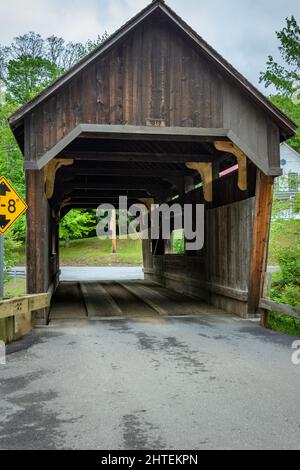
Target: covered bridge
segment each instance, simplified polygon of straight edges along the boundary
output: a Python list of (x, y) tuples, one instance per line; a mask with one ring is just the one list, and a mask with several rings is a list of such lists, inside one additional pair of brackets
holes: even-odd
[[(10, 123), (17, 141), (24, 155), (28, 204), (27, 225), (27, 269), (28, 293), (53, 292), (59, 282), (59, 255), (58, 228), (60, 220), (71, 208), (96, 208), (102, 202), (116, 203), (119, 195), (127, 195), (130, 202), (148, 199), (166, 203), (176, 196), (179, 203), (205, 203), (205, 244), (202, 250), (181, 255), (169, 254), (164, 241), (143, 241), (144, 268), (146, 276), (172, 289), (193, 295), (225, 310), (245, 317), (257, 313), (265, 272), (274, 177), (280, 175), (280, 143), (294, 135), (296, 126), (213, 49), (161, 0), (155, 0), (94, 51), (45, 90), (11, 116)], [(40, 310), (38, 320), (46, 323), (48, 311)]]

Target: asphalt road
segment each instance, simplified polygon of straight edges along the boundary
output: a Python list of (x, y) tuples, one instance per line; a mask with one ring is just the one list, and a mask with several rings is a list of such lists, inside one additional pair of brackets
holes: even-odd
[[(60, 281), (64, 282), (73, 281), (81, 281), (84, 279), (85, 281), (118, 280), (129, 280), (144, 279), (143, 268), (138, 266), (128, 267), (106, 267), (61, 267)], [(15, 271), (21, 276), (24, 277), (26, 276), (26, 266), (20, 266), (12, 269), (10, 272), (13, 275)]]
[(211, 316), (192, 318), (151, 318), (136, 320), (99, 321), (90, 323), (86, 320), (57, 322), (51, 327), (36, 330), (24, 340), (9, 347), (6, 367), (0, 364), (0, 449), (221, 449), (245, 449), (249, 448), (300, 449), (300, 367), (292, 364), (291, 359), (293, 338), (262, 329), (255, 323), (228, 316)]

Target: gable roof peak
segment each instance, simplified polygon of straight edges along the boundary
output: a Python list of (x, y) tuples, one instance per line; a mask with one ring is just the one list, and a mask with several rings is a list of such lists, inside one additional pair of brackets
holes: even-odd
[(169, 18), (206, 56), (238, 86), (269, 113), (276, 120), (278, 124), (284, 131), (284, 138), (292, 137), (295, 133), (297, 128), (296, 124), (277, 108), (230, 64), (205, 41), (179, 16), (166, 4), (165, 0), (152, 0), (145, 8), (132, 18), (93, 51), (61, 76), (54, 82), (37, 95), (30, 101), (17, 110), (9, 119), (10, 124), (13, 129), (22, 124), (25, 115), (38, 105), (45, 99), (70, 80), (78, 73), (108, 50), (120, 40), (152, 14), (158, 10)]

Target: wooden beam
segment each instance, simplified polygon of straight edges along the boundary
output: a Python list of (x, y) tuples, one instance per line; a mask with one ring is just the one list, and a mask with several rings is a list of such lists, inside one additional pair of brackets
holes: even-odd
[(234, 143), (230, 142), (220, 141), (216, 141), (214, 144), (216, 149), (220, 151), (233, 154), (237, 158), (238, 166), (238, 186), (240, 190), (245, 191), (247, 190), (247, 157)]
[(259, 308), (269, 311), (271, 311), (279, 313), (285, 316), (288, 316), (293, 318), (300, 319), (300, 308), (285, 304), (274, 302), (268, 299), (261, 299), (259, 303)]
[(51, 199), (53, 195), (54, 190), (56, 173), (61, 167), (65, 166), (69, 166), (73, 165), (74, 161), (75, 160), (65, 159), (54, 159), (49, 162), (46, 166), (44, 170), (45, 184), (45, 190), (47, 199)]
[(148, 191), (150, 190), (154, 191), (165, 189), (166, 185), (165, 183), (159, 184), (155, 184), (139, 182), (133, 183), (124, 182), (116, 183), (112, 180), (113, 181), (104, 183), (102, 181), (96, 182), (69, 182), (64, 184), (62, 189), (66, 191), (84, 190), (85, 191), (105, 191), (109, 190), (132, 191), (134, 190), (139, 191), (144, 190)]
[(107, 161), (118, 162), (127, 161), (153, 163), (185, 163), (190, 161), (201, 162), (211, 162), (214, 156), (211, 154), (204, 154), (200, 155), (194, 154), (161, 153), (150, 152), (146, 153), (136, 152), (109, 152), (73, 150), (64, 150), (59, 156), (60, 159), (67, 157), (74, 160)]
[(102, 168), (98, 166), (93, 167), (89, 166), (85, 167), (75, 167), (70, 167), (60, 170), (60, 174), (63, 174), (67, 178), (73, 176), (116, 176), (127, 177), (158, 178), (166, 179), (170, 178), (183, 177), (185, 174), (190, 175), (194, 174), (186, 168), (186, 172), (184, 169), (175, 170), (163, 168), (161, 169), (155, 169), (151, 168), (147, 169), (134, 169), (106, 168)]
[(252, 242), (250, 254), (249, 292), (248, 307), (248, 314), (256, 314), (259, 307), (260, 298), (262, 297), (263, 284), (266, 270), (266, 262), (270, 225), (273, 194), (273, 188), (274, 178), (266, 175), (259, 170), (257, 172), (255, 206), (253, 218)]
[(7, 318), (13, 316), (21, 315), (29, 312), (38, 310), (49, 306), (49, 298), (47, 293), (41, 293), (43, 294), (28, 295), (16, 298), (0, 301), (0, 319)]
[(212, 164), (210, 163), (201, 163), (191, 162), (186, 164), (187, 168), (198, 171), (201, 177), (203, 184), (203, 189), (204, 197), (207, 202), (212, 202), (213, 198), (212, 191), (212, 181), (213, 177), (212, 168)]

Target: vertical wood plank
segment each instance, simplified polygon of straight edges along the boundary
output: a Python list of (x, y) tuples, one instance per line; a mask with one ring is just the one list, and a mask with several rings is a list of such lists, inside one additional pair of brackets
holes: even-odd
[[(27, 267), (27, 290), (28, 294), (44, 293), (48, 291), (48, 281), (49, 259), (49, 247), (47, 237), (48, 216), (47, 207), (47, 201), (44, 192), (44, 170), (38, 171), (26, 170), (26, 195), (28, 207), (27, 216), (27, 232), (26, 245)], [(47, 309), (37, 312), (37, 317), (45, 324), (47, 320)]]
[(248, 310), (249, 315), (257, 312), (262, 291), (264, 276), (266, 269), (266, 258), (269, 236), (271, 213), (273, 193), (273, 188), (274, 178), (266, 175), (257, 169), (256, 195), (254, 212), (253, 229), (250, 257), (249, 291)]

